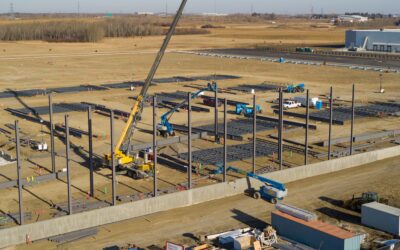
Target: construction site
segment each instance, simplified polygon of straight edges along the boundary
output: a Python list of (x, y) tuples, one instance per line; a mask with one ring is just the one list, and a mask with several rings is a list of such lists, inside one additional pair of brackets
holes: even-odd
[[(164, 35), (109, 38), (93, 43), (55, 43), (40, 41), (0, 41), (0, 249), (305, 249), (398, 249), (400, 233), (400, 56), (396, 54), (341, 52), (327, 48), (344, 42), (345, 29), (322, 21), (305, 19), (279, 19), (275, 21), (249, 23), (217, 17), (205, 20), (201, 17), (182, 15), (187, 1), (183, 0), (175, 14), (165, 17), (168, 24)], [(218, 28), (210, 28), (207, 34), (173, 35), (178, 29), (198, 27), (210, 21)]]

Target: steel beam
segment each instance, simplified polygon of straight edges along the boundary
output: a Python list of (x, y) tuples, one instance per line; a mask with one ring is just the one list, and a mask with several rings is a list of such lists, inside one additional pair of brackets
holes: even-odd
[(52, 173), (56, 173), (55, 153), (55, 146), (54, 135), (54, 131), (53, 112), (53, 107), (52, 98), (52, 94), (49, 94), (48, 98), (49, 100), (49, 106), (50, 132), (50, 138), (51, 156), (51, 161)]
[(218, 101), (219, 103), (218, 96), (218, 88), (217, 90), (216, 88), (214, 97), (215, 99), (215, 105), (214, 109), (215, 107), (214, 113), (215, 111), (215, 122), (214, 126), (215, 136), (215, 142), (218, 142), (219, 140), (218, 122)]
[(18, 120), (16, 121), (15, 122), (15, 128), (16, 148), (17, 168), (18, 188), (18, 193), (19, 213), (19, 224), (22, 225), (24, 224), (24, 214), (23, 209), (22, 184), (21, 179), (22, 177), (21, 172), (20, 143), (19, 124)]
[(68, 202), (68, 214), (70, 215), (73, 213), (72, 208), (72, 203), (71, 184), (71, 178), (70, 159), (70, 145), (69, 122), (69, 116), (67, 115), (65, 115), (65, 128), (66, 154), (66, 160), (67, 178), (67, 182)]
[(153, 143), (152, 147), (153, 151), (153, 165), (154, 163), (153, 172), (153, 195), (155, 198), (158, 194), (158, 189), (157, 162), (157, 98), (155, 94), (153, 97), (153, 139), (152, 143)]
[(354, 138), (354, 131), (355, 113), (355, 84), (353, 84), (352, 91), (352, 107), (351, 122), (350, 145), (350, 155), (353, 155), (354, 149), (353, 144)]
[(191, 109), (191, 93), (188, 93), (188, 136), (188, 166), (187, 170), (188, 178), (188, 184), (187, 189), (192, 189), (192, 138), (191, 140), (192, 132), (192, 124), (191, 118), (192, 120), (191, 114), (192, 110)]
[(309, 108), (309, 91), (307, 88), (306, 97), (306, 123), (305, 136), (305, 140), (304, 153), (305, 151), (304, 158), (304, 165), (308, 165), (308, 147), (309, 139), (308, 141), (309, 131), (309, 113), (310, 115)]
[(224, 99), (224, 148), (223, 153), (224, 151), (223, 162), (224, 166), (223, 167), (223, 182), (226, 182), (227, 180), (226, 176), (227, 164), (227, 160), (228, 142), (228, 134), (227, 117), (227, 99)]
[(278, 148), (279, 147), (278, 151), (279, 163), (279, 167), (281, 171), (283, 167), (283, 92), (282, 87), (279, 92), (279, 126), (278, 130), (279, 138)]
[(90, 184), (90, 196), (93, 197), (94, 197), (94, 175), (93, 156), (93, 130), (92, 125), (93, 127), (92, 118), (92, 111), (90, 105), (88, 108), (88, 129), (89, 137), (88, 135), (89, 145), (89, 158)]
[(252, 165), (252, 171), (254, 175), (256, 171), (256, 154), (257, 150), (256, 145), (257, 124), (257, 120), (256, 103), (256, 95), (253, 95), (253, 148)]
[(114, 113), (111, 109), (110, 114), (110, 131), (111, 129), (110, 135), (111, 153), (111, 161), (112, 179), (112, 205), (115, 206), (116, 204), (116, 170), (115, 161), (114, 142)]
[(329, 105), (330, 103), (329, 120), (329, 127), (328, 150), (328, 160), (330, 160), (331, 159), (332, 147), (331, 143), (332, 139), (332, 133), (333, 115), (333, 87), (330, 87), (330, 100)]

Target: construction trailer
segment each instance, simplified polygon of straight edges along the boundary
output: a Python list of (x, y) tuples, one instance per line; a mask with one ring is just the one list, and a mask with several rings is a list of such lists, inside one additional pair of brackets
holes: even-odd
[(273, 227), (277, 232), (279, 236), (282, 236), (313, 248), (323, 250), (360, 250), (362, 241), (364, 236), (355, 234), (335, 226), (316, 220), (312, 220), (308, 221), (280, 211), (273, 211), (272, 214), (271, 223)]
[(392, 234), (396, 236), (400, 236), (400, 209), (393, 207), (377, 202), (370, 202), (372, 203), (363, 204), (361, 208), (361, 220), (364, 225)]

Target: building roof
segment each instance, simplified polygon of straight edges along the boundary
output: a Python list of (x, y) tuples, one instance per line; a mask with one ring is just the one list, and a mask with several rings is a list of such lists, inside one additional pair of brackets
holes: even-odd
[(315, 221), (307, 221), (297, 218), (285, 213), (278, 211), (271, 212), (280, 216), (290, 220), (314, 229), (341, 239), (347, 239), (352, 238), (356, 236), (355, 234), (333, 225), (322, 222), (317, 220)]
[(372, 202), (372, 203), (363, 204), (362, 207), (362, 208), (366, 207), (377, 210), (390, 214), (394, 215), (395, 216), (399, 216), (400, 218), (400, 209), (395, 207), (390, 206), (380, 203), (376, 202)]

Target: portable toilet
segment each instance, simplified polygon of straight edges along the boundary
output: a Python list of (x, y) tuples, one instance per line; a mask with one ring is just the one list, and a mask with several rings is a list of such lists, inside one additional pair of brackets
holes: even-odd
[(316, 103), (316, 109), (318, 110), (322, 110), (323, 108), (323, 102), (320, 100), (319, 99)]

